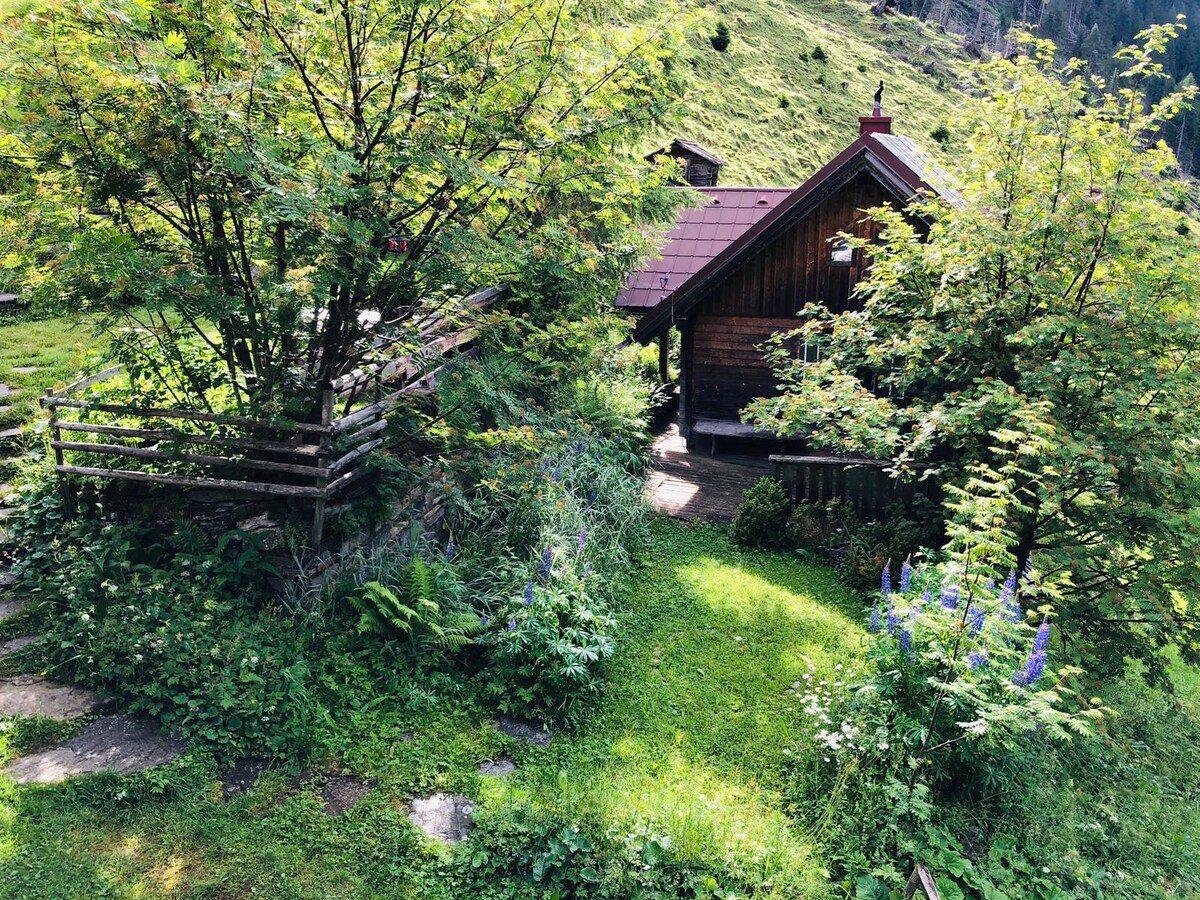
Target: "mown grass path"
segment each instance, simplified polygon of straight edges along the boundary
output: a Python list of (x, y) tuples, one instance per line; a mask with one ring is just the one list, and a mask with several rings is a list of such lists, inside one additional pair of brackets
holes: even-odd
[[(127, 778), (100, 776), (56, 787), (25, 789), (0, 780), (0, 898), (124, 897), (442, 897), (446, 852), (421, 839), (406, 819), (405, 800), (435, 791), (455, 791), (477, 798), (484, 810), (526, 799), (620, 829), (644, 829), (666, 835), (683, 856), (739, 870), (784, 898), (824, 896), (823, 865), (809, 835), (782, 812), (781, 775), (798, 740), (796, 698), (787, 690), (805, 677), (836, 679), (839, 665), (859, 653), (859, 603), (828, 570), (801, 565), (789, 556), (740, 552), (729, 545), (723, 529), (658, 520), (621, 610), (620, 652), (609, 673), (608, 689), (578, 733), (558, 735), (547, 750), (520, 744), (490, 728), (491, 716), (454, 677), (433, 676), (410, 696), (349, 704), (332, 714), (327, 745), (341, 767), (372, 778), (378, 789), (340, 819), (324, 816), (314, 790), (293, 790), (283, 772), (268, 776), (248, 795), (222, 802), (210, 762), (187, 757), (149, 774)], [(505, 755), (520, 767), (507, 778), (486, 778), (475, 771), (479, 762)], [(0, 733), (0, 757), (12, 756), (31, 729), (18, 727)]]

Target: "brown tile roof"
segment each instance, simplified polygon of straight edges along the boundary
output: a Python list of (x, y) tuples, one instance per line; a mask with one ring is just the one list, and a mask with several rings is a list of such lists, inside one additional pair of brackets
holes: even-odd
[(674, 229), (669, 232), (659, 258), (651, 259), (641, 271), (634, 273), (616, 298), (617, 306), (635, 313), (654, 306), (680, 286), (793, 192), (794, 188), (707, 187), (698, 190), (709, 197), (702, 206), (681, 208)]

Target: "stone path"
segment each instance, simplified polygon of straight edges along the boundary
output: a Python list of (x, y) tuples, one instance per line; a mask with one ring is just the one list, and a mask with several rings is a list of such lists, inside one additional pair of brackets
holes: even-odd
[(49, 784), (61, 782), (68, 777), (108, 771), (123, 774), (138, 772), (169, 762), (186, 749), (182, 742), (162, 734), (155, 723), (147, 719), (122, 714), (100, 718), (90, 724), (76, 737), (49, 749), (10, 762), (3, 771), (17, 784)]
[(496, 730), (505, 735), (541, 748), (545, 748), (549, 746), (554, 735), (548, 726), (508, 716), (501, 716), (496, 720), (495, 725)]
[[(141, 771), (170, 761), (186, 750), (182, 742), (163, 734), (154, 722), (144, 717), (117, 714), (100, 717), (86, 725), (76, 737), (36, 753), (10, 761), (4, 768), (4, 774), (18, 784), (53, 784), (70, 777), (109, 771), (124, 774)], [(24, 674), (0, 679), (0, 716), (38, 716), (64, 721), (75, 720), (101, 711), (107, 703), (94, 692), (77, 686), (58, 684), (40, 676)], [(11, 572), (0, 563), (0, 623), (20, 613), (25, 606), (22, 600), (5, 595), (15, 582)], [(17, 652), (37, 640), (39, 635), (20, 635), (0, 641), (0, 658)]]
[(502, 757), (495, 760), (485, 761), (478, 766), (477, 771), (482, 775), (492, 777), (501, 777), (513, 774), (517, 768), (516, 763), (506, 757)]
[(421, 831), (430, 837), (443, 842), (452, 844), (461, 842), (469, 835), (473, 827), (474, 801), (464, 796), (445, 793), (436, 793), (426, 798), (417, 798), (412, 801), (409, 818)]

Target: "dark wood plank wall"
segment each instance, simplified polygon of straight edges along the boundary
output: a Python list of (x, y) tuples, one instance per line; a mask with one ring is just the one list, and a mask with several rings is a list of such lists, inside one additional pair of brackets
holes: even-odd
[(809, 302), (821, 301), (835, 311), (852, 308), (851, 292), (870, 262), (857, 250), (852, 267), (829, 266), (830, 239), (842, 232), (871, 237), (876, 226), (866, 220), (865, 211), (895, 200), (873, 176), (863, 172), (750, 259), (702, 300), (694, 323), (690, 415), (699, 418), (738, 419), (740, 410), (753, 398), (775, 393), (777, 380), (764, 360), (760, 345), (772, 334), (796, 326), (795, 314)]

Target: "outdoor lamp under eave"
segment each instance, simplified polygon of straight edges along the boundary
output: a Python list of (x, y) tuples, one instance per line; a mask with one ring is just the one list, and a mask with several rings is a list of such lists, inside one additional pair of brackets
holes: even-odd
[(385, 249), (388, 254), (405, 254), (409, 252), (409, 238), (405, 236), (393, 236), (386, 239)]
[(831, 245), (829, 263), (831, 267), (850, 267), (853, 263), (853, 257), (854, 249), (842, 238), (838, 238)]

